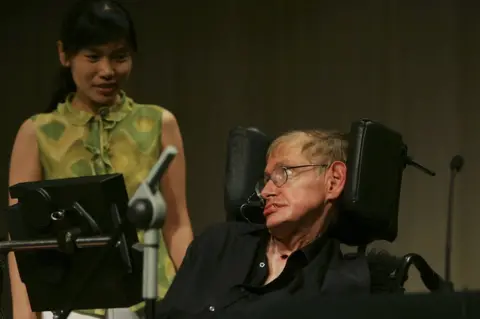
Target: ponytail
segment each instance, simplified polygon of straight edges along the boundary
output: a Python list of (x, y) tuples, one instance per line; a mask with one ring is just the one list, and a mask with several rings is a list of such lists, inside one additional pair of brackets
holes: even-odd
[(52, 95), (50, 103), (46, 111), (47, 114), (56, 110), (59, 103), (63, 103), (66, 99), (69, 94), (76, 91), (76, 86), (71, 73), (71, 69), (66, 67), (61, 67), (59, 74), (58, 82), (59, 82), (58, 88)]

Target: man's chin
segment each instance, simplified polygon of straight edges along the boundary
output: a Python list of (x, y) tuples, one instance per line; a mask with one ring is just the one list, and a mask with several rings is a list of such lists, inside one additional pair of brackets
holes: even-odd
[(274, 213), (267, 216), (265, 222), (266, 226), (272, 234), (280, 238), (283, 237), (287, 237), (291, 235), (298, 227), (298, 223), (299, 221), (294, 218), (289, 212), (278, 212), (278, 211)]
[(278, 213), (273, 213), (267, 216), (265, 222), (268, 229), (272, 230), (279, 229), (277, 230), (283, 229), (288, 226), (289, 222), (287, 218), (284, 217), (286, 216), (282, 216), (283, 214), (276, 212)]

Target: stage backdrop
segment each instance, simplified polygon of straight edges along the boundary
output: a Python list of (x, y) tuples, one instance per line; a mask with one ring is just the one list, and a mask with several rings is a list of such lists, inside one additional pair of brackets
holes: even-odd
[[(458, 177), (455, 208), (452, 276), (457, 289), (480, 288), (479, 215), (480, 163), (480, 93), (480, 44), (479, 6), (477, 2), (464, 0), (376, 1), (265, 0), (261, 1), (131, 1), (124, 1), (133, 14), (139, 37), (139, 47), (128, 92), (136, 101), (159, 104), (176, 113), (183, 135), (187, 157), (188, 201), (195, 232), (199, 234), (208, 224), (224, 220), (223, 185), (227, 133), (234, 125), (255, 126), (271, 134), (294, 128), (331, 128), (347, 130), (352, 121), (362, 118), (370, 118), (384, 123), (401, 132), (414, 158), (437, 172), (437, 177), (430, 177), (411, 167), (405, 171), (401, 201), (399, 236), (397, 242), (375, 244), (397, 254), (416, 252), (425, 257), (438, 272), (443, 273), (449, 169), (449, 160), (457, 153), (465, 156), (465, 167)], [(10, 10), (2, 10), (1, 88), (3, 137), (0, 141), (0, 180), (3, 186), (2, 206), (7, 205), (7, 185), (10, 150), (18, 127), (27, 117), (45, 108), (53, 88), (52, 83), (58, 64), (55, 45), (62, 13), (70, 1), (47, 1), (26, 0), (11, 4)], [(414, 270), (407, 286), (411, 290), (425, 290)], [(3, 298), (8, 305), (8, 281)]]

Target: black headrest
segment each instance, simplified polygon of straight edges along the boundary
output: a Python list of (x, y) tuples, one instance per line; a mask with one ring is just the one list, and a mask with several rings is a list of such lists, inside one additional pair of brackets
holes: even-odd
[(230, 131), (227, 144), (227, 157), (224, 193), (224, 203), (228, 220), (236, 220), (245, 221), (245, 215), (251, 222), (260, 223), (264, 221), (260, 205), (253, 205), (253, 196), (249, 205), (245, 205), (250, 197), (255, 193), (255, 185), (259, 178), (263, 176), (264, 169), (266, 165), (266, 153), (272, 139), (256, 128), (252, 128), (236, 127)]
[[(348, 138), (349, 142), (347, 161), (347, 178), (345, 188), (340, 201), (340, 210), (335, 224), (330, 228), (331, 234), (345, 244), (355, 246), (365, 245), (375, 240), (394, 241), (397, 235), (399, 201), (403, 170), (409, 162), (406, 146), (403, 142), (400, 134), (379, 123), (364, 119), (352, 123)], [(228, 147), (225, 182), (225, 205), (228, 220), (247, 220), (261, 224), (264, 220), (260, 201), (251, 200), (255, 197), (255, 183), (262, 177), (266, 162), (265, 156), (268, 147), (273, 139), (269, 137), (257, 129), (237, 127), (230, 131), (227, 148)], [(253, 204), (248, 205), (249, 198)]]
[(384, 240), (392, 242), (396, 239), (398, 230), (398, 215), (402, 176), (406, 164), (407, 154), (407, 148), (403, 142), (401, 135), (381, 124), (368, 120), (363, 120), (352, 123), (348, 137), (349, 145), (347, 156), (347, 181), (340, 202), (340, 209), (337, 222), (332, 230), (336, 237), (348, 245), (365, 245), (375, 240)]

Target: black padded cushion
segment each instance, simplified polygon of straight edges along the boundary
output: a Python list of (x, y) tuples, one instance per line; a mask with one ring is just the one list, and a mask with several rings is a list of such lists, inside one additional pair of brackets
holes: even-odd
[(401, 135), (381, 124), (366, 119), (352, 123), (349, 135), (349, 147), (347, 157), (347, 180), (341, 200), (337, 223), (333, 229), (334, 235), (347, 245), (365, 245), (375, 240), (384, 240), (392, 242), (396, 238), (398, 229), (398, 212), (402, 178), (402, 174), (406, 164), (406, 155), (407, 149), (402, 140)]
[(250, 222), (260, 223), (264, 222), (263, 214), (261, 208), (249, 206), (244, 207), (241, 212), (241, 207), (255, 191), (255, 184), (263, 175), (266, 164), (266, 153), (271, 142), (273, 139), (254, 127), (235, 127), (229, 133), (227, 144), (227, 149), (226, 170), (224, 186), (224, 203), (227, 214), (227, 220), (246, 221), (246, 217)]

